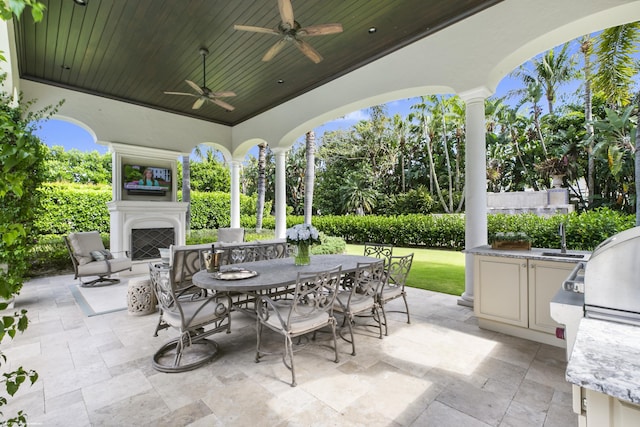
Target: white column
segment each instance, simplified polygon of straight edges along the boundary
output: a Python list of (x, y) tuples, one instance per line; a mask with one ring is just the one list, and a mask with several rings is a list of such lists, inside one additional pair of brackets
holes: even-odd
[(17, 50), (15, 42), (14, 31), (14, 26), (12, 21), (6, 21), (0, 20), (0, 51), (4, 54), (6, 61), (0, 62), (0, 72), (6, 73), (6, 77), (0, 86), (0, 91), (4, 92), (8, 94), (13, 94), (14, 98), (17, 96), (20, 88), (17, 54)]
[[(484, 101), (491, 94), (485, 87), (459, 94), (466, 104), (466, 119), (465, 185), (465, 248), (468, 249), (487, 244), (487, 211), (486, 206), (487, 202), (486, 179), (486, 135)], [(474, 256), (466, 253), (465, 260), (465, 291), (458, 301), (459, 305), (473, 307), (474, 299)]]
[(230, 176), (231, 174), (230, 191), (231, 195), (230, 200), (230, 227), (235, 228), (240, 228), (240, 172), (241, 162), (237, 160), (232, 160), (230, 163)]
[(275, 219), (276, 223), (275, 230), (275, 238), (286, 238), (286, 154), (287, 150), (283, 149), (273, 149), (275, 156), (276, 165), (275, 186)]

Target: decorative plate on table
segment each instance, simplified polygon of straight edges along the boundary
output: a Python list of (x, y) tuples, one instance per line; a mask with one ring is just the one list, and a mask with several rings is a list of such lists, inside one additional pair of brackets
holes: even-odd
[(251, 278), (256, 276), (259, 274), (255, 271), (249, 270), (241, 268), (232, 268), (227, 270), (214, 273), (212, 273), (212, 278), (219, 280), (238, 280)]

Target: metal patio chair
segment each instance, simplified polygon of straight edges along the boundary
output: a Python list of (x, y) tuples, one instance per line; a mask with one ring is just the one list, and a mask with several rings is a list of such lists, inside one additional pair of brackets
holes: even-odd
[(332, 269), (313, 273), (298, 273), (295, 290), (291, 299), (279, 300), (275, 301), (266, 295), (259, 295), (257, 302), (257, 329), (256, 364), (264, 355), (271, 354), (262, 350), (262, 332), (265, 327), (284, 336), (284, 349), (282, 353), (282, 359), (285, 366), (291, 371), (292, 379), (291, 386), (296, 386), (296, 382), (294, 360), (293, 339), (329, 326), (332, 332), (335, 357), (335, 362), (339, 362), (336, 334), (336, 320), (333, 314), (333, 308), (338, 284), (341, 278), (341, 265)]
[(385, 335), (388, 335), (388, 330), (385, 305), (389, 302), (397, 298), (402, 297), (406, 308), (407, 319), (407, 323), (410, 323), (410, 317), (405, 288), (406, 281), (411, 267), (414, 253), (404, 256), (392, 256), (389, 263), (386, 268), (387, 272), (387, 276), (378, 294), (378, 302), (382, 309), (383, 319), (383, 323), (385, 327)]
[(152, 364), (155, 369), (162, 372), (182, 372), (194, 369), (211, 361), (216, 357), (218, 350), (217, 344), (213, 341), (205, 339), (210, 335), (224, 331), (230, 334), (230, 323), (231, 301), (229, 297), (221, 292), (199, 298), (184, 295), (190, 288), (179, 290), (170, 273), (170, 269), (164, 265), (149, 263), (151, 280), (157, 299), (162, 311), (162, 322), (178, 330), (179, 336), (168, 341), (153, 355)]
[(357, 269), (354, 274), (349, 276), (341, 285), (342, 290), (338, 292), (334, 306), (334, 312), (340, 312), (343, 316), (343, 328), (347, 323), (350, 336), (350, 339), (345, 338), (341, 331), (340, 336), (348, 342), (352, 343), (352, 355), (356, 355), (353, 327), (357, 316), (363, 316), (372, 317), (379, 331), (379, 338), (382, 339), (382, 323), (380, 315), (380, 306), (376, 295), (380, 291), (386, 276), (384, 268), (385, 264), (384, 259), (379, 261), (368, 263), (358, 263)]

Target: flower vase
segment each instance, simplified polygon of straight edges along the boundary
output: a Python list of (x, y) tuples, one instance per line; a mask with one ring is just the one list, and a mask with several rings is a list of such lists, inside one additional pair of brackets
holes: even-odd
[(307, 243), (300, 243), (295, 246), (294, 257), (295, 265), (301, 266), (310, 264), (310, 245)]

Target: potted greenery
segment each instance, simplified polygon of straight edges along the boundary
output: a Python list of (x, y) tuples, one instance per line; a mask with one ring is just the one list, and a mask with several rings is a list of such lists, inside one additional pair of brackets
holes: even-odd
[(526, 250), (531, 250), (531, 240), (529, 236), (522, 232), (498, 232), (493, 236), (491, 245), (493, 249)]
[(551, 177), (553, 187), (558, 188), (562, 186), (563, 179), (569, 170), (569, 158), (565, 155), (561, 157), (550, 157), (534, 165), (535, 170), (539, 172), (543, 177), (547, 179)]

